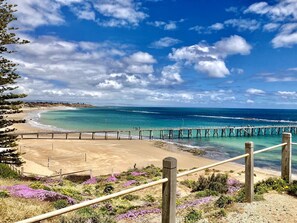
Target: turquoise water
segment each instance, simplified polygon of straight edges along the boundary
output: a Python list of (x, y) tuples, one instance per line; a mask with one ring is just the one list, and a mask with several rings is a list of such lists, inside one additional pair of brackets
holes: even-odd
[[(238, 109), (204, 108), (157, 108), (135, 107), (100, 107), (96, 108), (88, 108), (72, 110), (67, 110), (51, 111), (42, 113), (38, 121), (45, 125), (70, 130), (108, 130), (141, 128), (144, 129), (148, 128), (181, 127), (227, 126), (245, 126), (250, 125), (254, 126), (267, 125), (297, 125), (297, 110), (256, 109)], [(256, 150), (281, 143), (281, 135), (277, 136), (234, 137), (214, 138), (196, 138), (177, 140), (173, 141), (191, 146), (195, 146), (199, 147), (207, 152), (206, 156), (215, 159), (221, 160), (239, 155), (244, 152), (244, 143), (247, 141), (253, 141), (255, 145)], [(255, 161), (256, 166), (274, 169), (278, 170), (280, 165), (280, 148), (276, 150), (256, 155)], [(293, 170), (297, 173), (297, 145), (293, 149)], [(297, 138), (294, 134), (293, 140), (297, 141)]]

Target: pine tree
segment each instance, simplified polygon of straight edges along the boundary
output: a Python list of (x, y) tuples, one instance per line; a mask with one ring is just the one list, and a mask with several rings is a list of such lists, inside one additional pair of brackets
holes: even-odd
[(21, 112), (22, 104), (21, 98), (25, 97), (25, 95), (16, 93), (17, 86), (16, 85), (16, 80), (21, 77), (17, 74), (16, 67), (18, 65), (8, 58), (9, 56), (17, 51), (12, 50), (15, 45), (28, 43), (28, 41), (20, 39), (15, 33), (17, 29), (10, 24), (17, 19), (14, 15), (16, 11), (15, 9), (16, 5), (8, 4), (6, 0), (0, 0), (0, 147), (3, 147), (0, 150), (0, 163), (11, 164), (19, 166), (23, 163), (20, 157), (20, 155), (15, 148), (17, 145), (16, 141), (18, 136), (9, 135), (16, 129), (12, 128), (13, 123), (21, 122), (9, 118), (7, 115)]

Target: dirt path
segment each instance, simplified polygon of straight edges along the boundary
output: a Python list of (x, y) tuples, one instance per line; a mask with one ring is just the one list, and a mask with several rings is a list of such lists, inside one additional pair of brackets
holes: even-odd
[(254, 202), (250, 204), (245, 203), (239, 204), (235, 204), (235, 208), (239, 212), (234, 212), (228, 213), (226, 218), (222, 219), (221, 223), (272, 223), (276, 222), (287, 223), (297, 223), (297, 198), (290, 196), (286, 194), (280, 194), (276, 192), (272, 192), (264, 195), (265, 200), (263, 201)]

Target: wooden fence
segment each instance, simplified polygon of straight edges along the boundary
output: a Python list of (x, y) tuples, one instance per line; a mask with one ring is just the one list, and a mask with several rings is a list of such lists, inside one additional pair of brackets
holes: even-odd
[(254, 152), (254, 147), (253, 142), (245, 142), (245, 154), (209, 165), (187, 171), (177, 174), (177, 159), (170, 157), (168, 157), (163, 160), (163, 178), (159, 180), (124, 190), (116, 193), (90, 200), (61, 209), (20, 221), (17, 223), (26, 223), (37, 222), (57, 216), (104, 201), (134, 192), (158, 185), (162, 185), (162, 223), (176, 223), (176, 196), (177, 178), (208, 169), (217, 166), (230, 162), (245, 158), (245, 196), (246, 202), (252, 202), (254, 199), (254, 155), (282, 147), (281, 156), (282, 154), (281, 167), (281, 177), (288, 182), (292, 181), (291, 167), (292, 153), (292, 145), (297, 145), (297, 143), (292, 143), (292, 138), (291, 133), (283, 133), (282, 138), (282, 143), (277, 145), (260, 150)]

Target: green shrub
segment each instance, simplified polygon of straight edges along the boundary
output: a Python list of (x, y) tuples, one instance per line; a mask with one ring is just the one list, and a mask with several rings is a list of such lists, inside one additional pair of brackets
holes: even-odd
[(190, 180), (186, 179), (186, 180), (180, 182), (181, 184), (191, 189), (193, 189), (195, 187), (196, 183), (194, 180)]
[(198, 198), (210, 196), (218, 196), (219, 194), (219, 192), (210, 190), (208, 189), (205, 190), (196, 192), (195, 197)]
[(140, 199), (139, 198), (139, 196), (137, 195), (128, 194), (124, 196), (121, 198), (129, 201), (136, 200)]
[(216, 202), (215, 201), (215, 206), (220, 208), (224, 208), (228, 206), (233, 203), (233, 198), (229, 196), (223, 195), (222, 194)]
[(225, 193), (228, 191), (228, 187), (227, 183), (228, 175), (226, 174), (215, 174), (213, 173), (212, 175), (207, 177), (203, 176), (200, 176), (198, 180), (192, 190), (192, 192), (201, 191), (208, 189), (212, 191), (216, 191), (220, 193)]
[(59, 200), (55, 201), (53, 205), (54, 205), (55, 209), (59, 209), (64, 208), (68, 206), (68, 204), (67, 200)]
[(82, 200), (82, 196), (80, 192), (81, 191), (79, 191), (73, 187), (57, 186), (55, 187), (53, 187), (53, 191), (57, 192), (70, 197), (76, 200)]
[(42, 183), (38, 181), (34, 181), (36, 182), (33, 182), (28, 186), (34, 189), (40, 189), (47, 190), (51, 190), (49, 186), (47, 186)]
[(297, 181), (293, 181), (293, 183), (288, 186), (288, 194), (293, 195), (291, 196), (296, 196), (297, 198)]
[(184, 222), (187, 223), (194, 223), (201, 219), (202, 219), (202, 213), (203, 212), (199, 211), (193, 209), (189, 212), (188, 212), (184, 219)]
[(265, 180), (264, 180), (255, 184), (254, 191), (257, 194), (262, 194), (266, 193), (271, 190), (275, 190), (279, 192), (285, 191), (287, 184), (283, 179), (279, 178), (272, 178), (272, 177)]
[(215, 212), (214, 216), (217, 218), (226, 217), (227, 215), (226, 211), (223, 209), (218, 210), (220, 211)]
[(4, 164), (0, 164), (0, 178), (4, 178), (13, 179), (18, 178), (20, 177), (18, 173), (17, 172), (12, 170), (8, 165)]
[(5, 198), (9, 197), (9, 192), (0, 190), (0, 198)]
[(156, 200), (152, 195), (148, 194), (144, 197), (144, 199), (145, 201), (150, 202), (152, 203), (156, 201)]

